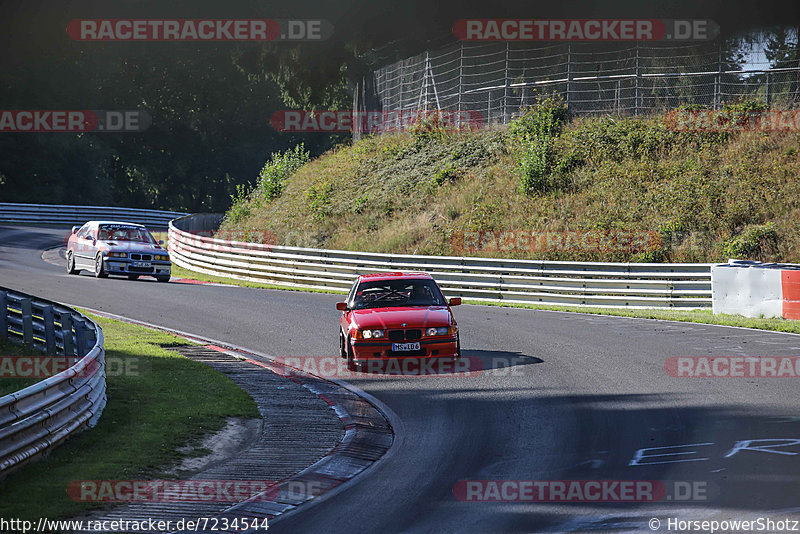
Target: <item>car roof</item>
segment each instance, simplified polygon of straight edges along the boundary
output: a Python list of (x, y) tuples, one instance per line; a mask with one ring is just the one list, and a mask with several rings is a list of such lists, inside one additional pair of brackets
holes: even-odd
[(380, 281), (391, 280), (414, 279), (433, 279), (430, 274), (423, 272), (384, 272), (382, 273), (374, 273), (364, 274), (359, 276), (359, 281)]

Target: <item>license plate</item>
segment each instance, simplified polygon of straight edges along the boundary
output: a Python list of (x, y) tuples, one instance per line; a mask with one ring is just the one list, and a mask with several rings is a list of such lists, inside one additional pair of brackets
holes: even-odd
[(420, 349), (420, 342), (415, 342), (413, 343), (394, 343), (392, 346), (392, 351), (396, 352), (401, 351), (414, 351)]
[(144, 262), (141, 261), (137, 262), (133, 262), (133, 267), (147, 268), (152, 266), (151, 262)]

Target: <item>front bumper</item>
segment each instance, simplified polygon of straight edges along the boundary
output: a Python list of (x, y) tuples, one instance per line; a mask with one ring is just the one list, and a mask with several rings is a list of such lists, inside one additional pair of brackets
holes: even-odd
[[(457, 340), (455, 336), (447, 337), (431, 338), (412, 341), (393, 342), (389, 341), (353, 340), (351, 344), (355, 360), (360, 361), (412, 358), (432, 358), (455, 357), (457, 353)], [(420, 342), (420, 351), (392, 351), (392, 344), (397, 343), (408, 343), (411, 342)]]
[(134, 261), (127, 258), (105, 257), (103, 265), (105, 272), (109, 274), (122, 275), (162, 276), (171, 276), (171, 261), (158, 261), (154, 260), (150, 261), (151, 267), (136, 267), (133, 265)]

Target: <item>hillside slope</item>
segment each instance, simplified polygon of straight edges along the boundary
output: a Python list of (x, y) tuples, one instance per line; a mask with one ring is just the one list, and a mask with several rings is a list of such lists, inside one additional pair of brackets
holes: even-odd
[(644, 118), (581, 118), (562, 122), (548, 110), (535, 109), (507, 128), (451, 133), (427, 124), (413, 132), (372, 137), (331, 151), (301, 166), (288, 177), (276, 199), (259, 185), (242, 196), (228, 214), (221, 230), (245, 239), (292, 245), (385, 252), (597, 261), (717, 261), (732, 257), (800, 262), (800, 134), (781, 132), (696, 133), (671, 131), (663, 116)]

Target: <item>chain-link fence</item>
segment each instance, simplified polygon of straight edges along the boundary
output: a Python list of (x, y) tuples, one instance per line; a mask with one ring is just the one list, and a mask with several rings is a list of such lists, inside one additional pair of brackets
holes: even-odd
[(582, 43), (538, 44), (503, 42), (460, 42), (435, 51), (429, 51), (378, 69), (355, 90), (354, 103), (358, 110), (376, 109), (385, 112), (425, 112), (436, 110), (480, 112), (484, 123), (506, 123), (541, 96), (551, 95), (563, 98), (571, 112), (579, 114), (604, 113), (635, 115), (667, 110), (686, 104), (697, 104), (717, 109), (727, 102), (756, 98), (771, 106), (791, 109), (800, 102), (800, 62), (793, 60), (771, 64), (763, 50), (751, 50), (746, 55), (739, 46), (715, 42), (680, 46), (637, 43), (612, 44)]

